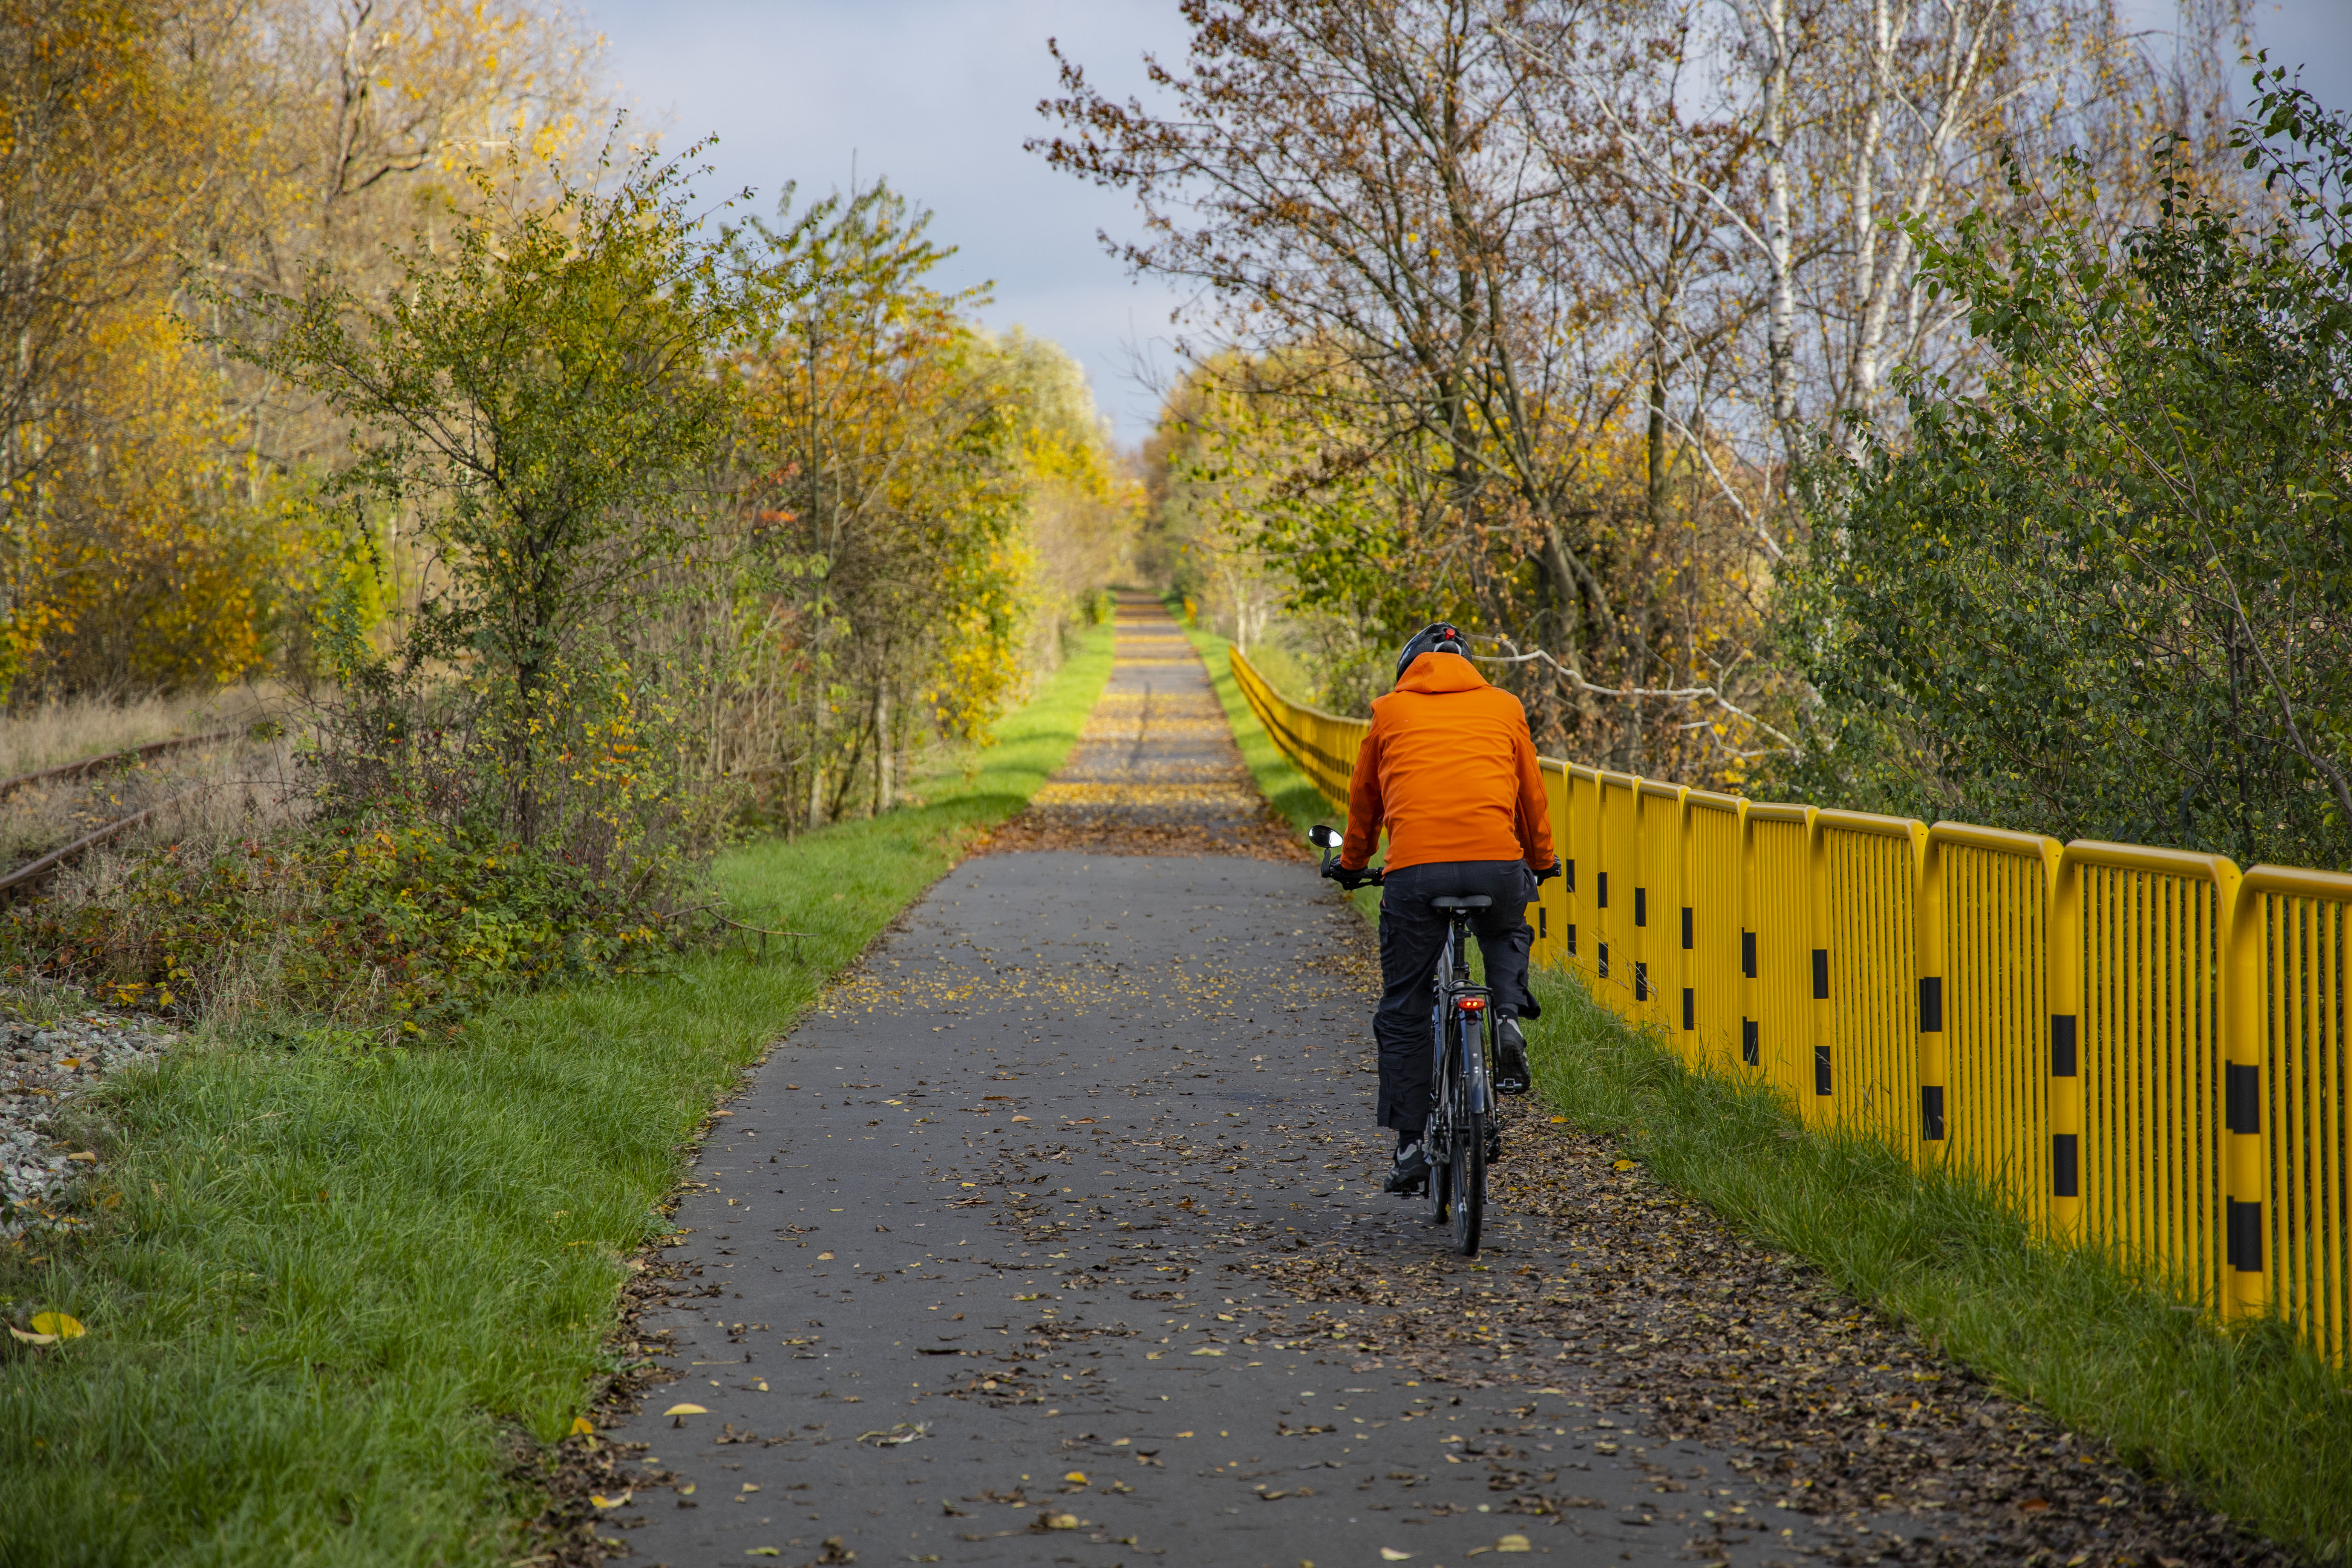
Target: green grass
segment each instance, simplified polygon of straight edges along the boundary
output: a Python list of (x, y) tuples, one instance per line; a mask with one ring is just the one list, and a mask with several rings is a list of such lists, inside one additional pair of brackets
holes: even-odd
[(1804, 1131), (1782, 1100), (1687, 1068), (1678, 1058), (1596, 1004), (1571, 973), (1537, 972), (1544, 1018), (1528, 1028), (1540, 1092), (1576, 1125), (1615, 1135), (1656, 1174), (1746, 1232), (1819, 1264), (1838, 1287), (1915, 1326), (1981, 1376), (2077, 1429), (2106, 1438), (2126, 1459), (2278, 1541), (2330, 1563), (2352, 1558), (2352, 1401), (2343, 1379), (2272, 1320), (2224, 1332), (2099, 1253), (2038, 1244), (2026, 1225), (1980, 1185), (1926, 1173), (1868, 1138)]
[(1066, 754), (1110, 668), (1110, 635), (1102, 627), (1029, 708), (1008, 718), (974, 772), (918, 784), (924, 805), (727, 856), (717, 876), (739, 920), (812, 933), (800, 962), (736, 950), (690, 959), (676, 975), (505, 1000), (476, 1018), (460, 1047), (355, 1056), (256, 1033), (185, 1047), (113, 1093), (99, 1194), (118, 1201), (79, 1242), (0, 1260), (0, 1302), (19, 1323), (34, 1310), (65, 1309), (88, 1325), (88, 1335), (53, 1352), (0, 1351), (0, 1565), (495, 1563), (512, 1560), (536, 1489), (509, 1476), (508, 1431), (556, 1440), (605, 1375), (623, 1256), (667, 1228), (660, 1215), (707, 1110), (812, 1003), (822, 985), (984, 831), (1019, 807)]
[[(1346, 803), (1332, 803), (1290, 763), (1255, 715), (1232, 672), (1228, 654), (1230, 640), (1205, 629), (1188, 628), (1188, 635), (1206, 663), (1217, 695), (1232, 727), (1234, 740), (1257, 787), (1280, 816), (1291, 823), (1303, 842), (1307, 828), (1319, 821), (1345, 826)], [(1363, 888), (1349, 896), (1356, 909), (1369, 920), (1376, 921), (1380, 894), (1378, 888)]]

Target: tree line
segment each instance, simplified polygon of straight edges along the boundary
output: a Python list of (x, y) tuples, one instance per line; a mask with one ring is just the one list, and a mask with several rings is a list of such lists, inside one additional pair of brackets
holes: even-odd
[(1131, 268), (1191, 288), (1181, 365), (1154, 438), (1150, 539), (1229, 626), (1329, 705), (1358, 708), (1385, 686), (1382, 651), (1434, 614), (1475, 631), (1490, 674), (1521, 694), (1544, 749), (1606, 766), (1758, 793), (2332, 865), (2352, 861), (2352, 713), (2336, 691), (2344, 573), (2341, 186), (2344, 125), (2273, 70), (2241, 114), (2236, 12), (2189, 0), (2159, 44), (2101, 0), (1187, 0), (1184, 58), (1150, 61), (1147, 93), (1114, 100), (1069, 56), (1034, 149), (1062, 171), (1132, 195), (1144, 221), (1116, 250)]
[(345, 802), (391, 802), (625, 875), (636, 844), (698, 845), (745, 818), (798, 827), (892, 806), (912, 755), (939, 740), (978, 742), (1116, 574), (1138, 502), (1076, 365), (1052, 343), (977, 326), (981, 291), (943, 291), (927, 215), (884, 184), (761, 211), (749, 193), (713, 193), (697, 153), (665, 159), (614, 113), (594, 47), (565, 17), (531, 5), (409, 0), (20, 0), (4, 6), (11, 137), (0, 154), (0, 306), (12, 348), (0, 373), (0, 688), (12, 701), (275, 677), (309, 694), (320, 789)]

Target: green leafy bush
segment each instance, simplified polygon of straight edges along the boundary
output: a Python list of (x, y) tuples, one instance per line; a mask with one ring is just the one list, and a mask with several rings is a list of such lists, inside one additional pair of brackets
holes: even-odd
[(2168, 170), (2162, 219), (2108, 246), (2084, 237), (2095, 193), (2080, 173), (2036, 227), (1973, 216), (1948, 237), (1917, 226), (1927, 288), (1966, 300), (1971, 331), (1990, 353), (1980, 390), (1912, 379), (1912, 440), (1817, 472), (1813, 557), (1789, 577), (1781, 618), (1822, 708), (1803, 714), (1808, 755), (1769, 777), (1766, 789), (1830, 804), (1984, 821), (2069, 837), (2126, 839), (2315, 866), (2352, 865), (2352, 117), (2328, 112), (2272, 72), (2258, 119), (2240, 126), (2234, 141), (2278, 197), (2280, 211), (2238, 211), (2180, 169)]

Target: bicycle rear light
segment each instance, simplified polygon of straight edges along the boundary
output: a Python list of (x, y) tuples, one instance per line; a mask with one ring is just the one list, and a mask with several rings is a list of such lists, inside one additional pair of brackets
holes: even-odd
[(1463, 1011), (1475, 1013), (1484, 1010), (1487, 1004), (1487, 998), (1476, 996), (1468, 996), (1456, 999), (1458, 1005)]

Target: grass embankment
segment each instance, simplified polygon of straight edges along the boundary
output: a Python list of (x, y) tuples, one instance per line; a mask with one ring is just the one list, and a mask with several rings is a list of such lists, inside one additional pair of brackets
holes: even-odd
[(1688, 1070), (1679, 1058), (1599, 1005), (1572, 974), (1538, 972), (1544, 1018), (1528, 1030), (1540, 1093), (1580, 1128), (1613, 1134), (1655, 1174), (1748, 1233), (1820, 1265), (1838, 1287), (1909, 1323), (1980, 1376), (2076, 1429), (2105, 1438), (2129, 1462), (2273, 1538), (2326, 1562), (2345, 1563), (2352, 1537), (2352, 1404), (2343, 1379), (2271, 1320), (2226, 1332), (2095, 1252), (2046, 1246), (1989, 1191), (1962, 1178), (1924, 1173), (1869, 1138), (1803, 1131), (1785, 1104), (1769, 1094)]
[(460, 1046), (358, 1055), (287, 1048), (259, 1034), (190, 1046), (112, 1093), (99, 1182), (101, 1222), (76, 1242), (0, 1256), (0, 1300), (72, 1312), (89, 1331), (64, 1347), (0, 1362), (0, 1564), (493, 1563), (513, 1559), (518, 1519), (539, 1506), (528, 1472), (512, 1479), (506, 1427), (549, 1443), (562, 1436), (603, 1375), (624, 1256), (666, 1228), (659, 1213), (710, 1105), (904, 906), (1031, 795), (1065, 756), (1109, 671), (1109, 628), (1098, 629), (1035, 703), (1007, 720), (974, 773), (920, 782), (923, 806), (729, 855), (717, 874), (739, 920), (811, 934), (797, 963), (784, 943), (761, 964), (742, 949), (695, 957), (672, 976), (507, 999), (475, 1016)]
[[(1207, 666), (1215, 691), (1229, 721), (1238, 748), (1255, 784), (1279, 816), (1289, 822), (1304, 842), (1306, 831), (1318, 821), (1345, 826), (1345, 805), (1328, 802), (1315, 784), (1293, 766), (1255, 716), (1232, 671), (1229, 660), (1230, 640), (1197, 626), (1187, 633)], [(1377, 921), (1379, 889), (1364, 888), (1350, 895), (1354, 906), (1369, 920)]]
[[(2344, 1379), (2272, 1322), (2224, 1333), (2100, 1254), (2037, 1245), (2029, 1227), (1979, 1186), (1925, 1173), (1868, 1139), (1806, 1132), (1782, 1102), (1685, 1069), (1680, 1059), (1595, 1004), (1573, 974), (1538, 970), (1534, 980), (1545, 1017), (1528, 1030), (1540, 1093), (1577, 1126), (1618, 1136), (1661, 1179), (1701, 1202), (1738, 1229), (1820, 1265), (1839, 1287), (1911, 1324), (1974, 1372), (2072, 1426), (2107, 1440), (2128, 1460), (2273, 1538), (2330, 1563), (2352, 1562), (2352, 1401)], [(1275, 746), (1233, 681), (1222, 637), (1193, 630), (1245, 760), (1265, 796), (1299, 828), (1339, 816)], [(1358, 893), (1359, 907), (1375, 913), (1377, 889)]]

